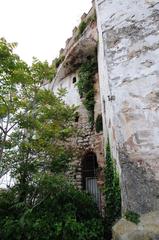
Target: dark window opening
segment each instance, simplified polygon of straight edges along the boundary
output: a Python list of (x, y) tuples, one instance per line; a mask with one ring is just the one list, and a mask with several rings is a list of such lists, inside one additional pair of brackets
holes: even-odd
[(77, 111), (75, 114), (75, 122), (78, 122), (79, 120), (79, 113)]
[(84, 157), (82, 161), (82, 186), (83, 190), (85, 190), (90, 193), (97, 204), (98, 207), (100, 207), (100, 191), (97, 184), (97, 174), (98, 166), (96, 154), (92, 152), (88, 152)]
[(96, 119), (95, 126), (97, 134), (98, 132), (99, 134), (102, 130), (103, 132), (103, 125), (102, 116), (103, 115), (99, 114)]
[(93, 57), (89, 55), (88, 57), (87, 55), (87, 60), (91, 60), (92, 58)]
[(73, 77), (73, 81), (71, 82), (76, 83), (77, 79), (76, 81), (76, 77)]

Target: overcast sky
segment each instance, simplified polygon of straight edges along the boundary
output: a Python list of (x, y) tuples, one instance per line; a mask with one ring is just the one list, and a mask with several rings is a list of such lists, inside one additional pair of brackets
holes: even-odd
[(50, 62), (57, 56), (60, 49), (65, 46), (65, 42), (72, 34), (72, 30), (74, 26), (78, 25), (80, 20), (80, 16), (85, 12), (87, 13), (91, 6), (91, 0), (0, 0), (0, 37), (4, 37), (7, 41), (12, 42), (18, 42), (18, 47), (16, 51), (21, 57), (21, 58), (29, 63), (31, 63), (33, 55), (41, 60), (47, 60)]

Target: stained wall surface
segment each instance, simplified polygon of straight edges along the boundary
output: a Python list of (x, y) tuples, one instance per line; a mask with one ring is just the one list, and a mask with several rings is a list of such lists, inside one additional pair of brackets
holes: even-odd
[[(52, 82), (50, 87), (56, 95), (58, 92), (60, 88), (61, 90), (61, 88), (66, 90), (66, 93), (63, 99), (67, 105), (73, 105), (78, 106), (82, 104), (78, 91), (76, 84), (78, 80), (78, 74), (74, 73), (71, 74), (67, 76), (63, 79), (55, 79), (57, 80)], [(76, 79), (76, 82), (74, 82), (74, 79)]]
[(104, 132), (105, 142), (109, 134), (113, 155), (121, 172), (121, 181), (123, 210), (127, 209), (141, 213), (145, 213), (154, 210), (159, 210), (159, 1), (155, 0), (96, 0), (96, 5), (99, 39), (98, 63), (99, 67), (99, 76), (104, 127)]

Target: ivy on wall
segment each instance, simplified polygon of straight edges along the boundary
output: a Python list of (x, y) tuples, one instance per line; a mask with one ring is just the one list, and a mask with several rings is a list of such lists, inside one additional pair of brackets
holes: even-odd
[(88, 25), (93, 22), (96, 22), (96, 12), (94, 12), (94, 14), (88, 18), (81, 21), (78, 27), (77, 32), (76, 40), (78, 40), (82, 35)]
[(60, 55), (59, 57), (55, 59), (55, 65), (57, 69), (63, 61), (64, 61), (65, 57), (64, 55)]
[(82, 20), (78, 27), (78, 33), (79, 37), (80, 37), (86, 28), (87, 26), (87, 22), (83, 21)]
[(140, 215), (138, 213), (131, 211), (126, 211), (124, 215), (125, 219), (134, 223), (137, 224), (140, 222)]
[(94, 76), (97, 71), (97, 62), (96, 58), (91, 58), (93, 59), (87, 59), (87, 61), (81, 65), (80, 69), (79, 70), (79, 81), (77, 82), (77, 86), (84, 105), (86, 108), (88, 112), (89, 117), (89, 121), (92, 127), (93, 127), (94, 123), (94, 107), (95, 103), (94, 96), (95, 95), (94, 90), (94, 85), (93, 80)]
[(105, 196), (105, 236), (107, 240), (113, 239), (112, 238), (112, 227), (118, 218), (119, 219), (121, 216), (121, 193), (120, 189), (119, 176), (114, 163), (111, 153), (109, 141), (109, 139), (106, 148), (106, 157), (105, 176), (105, 190), (104, 188)]

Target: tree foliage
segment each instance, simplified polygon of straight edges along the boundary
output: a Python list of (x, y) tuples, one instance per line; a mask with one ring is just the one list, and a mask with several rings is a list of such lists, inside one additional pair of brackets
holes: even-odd
[(4, 240), (20, 240), (27, 239), (42, 240), (46, 239), (51, 240), (51, 239), (58, 240), (90, 240), (103, 239), (102, 235), (103, 235), (102, 219), (100, 216), (96, 206), (90, 196), (77, 190), (71, 185), (61, 176), (51, 176), (45, 175), (39, 179), (38, 184), (31, 185), (27, 198), (27, 204), (19, 202), (18, 195), (19, 191), (16, 186), (10, 191), (1, 193), (0, 198), (0, 209), (1, 213), (0, 226), (0, 237)]
[(1, 89), (0, 98), (0, 160), (1, 174), (10, 166), (14, 166), (18, 159), (28, 156), (30, 163), (32, 157), (35, 163), (35, 158), (38, 158), (38, 162), (47, 160), (49, 161), (59, 151), (63, 151), (63, 145), (60, 141), (62, 138), (64, 142), (68, 136), (70, 136), (73, 129), (72, 125), (74, 113), (74, 109), (64, 105), (63, 101), (56, 97), (48, 90), (42, 90), (42, 84), (44, 79), (49, 79), (52, 73), (49, 71), (47, 62), (43, 63), (36, 59), (34, 59), (32, 66), (28, 67), (26, 63), (21, 60), (13, 51), (15, 44), (9, 44), (3, 38), (0, 42), (0, 52), (1, 56), (0, 63), (0, 85)]
[(23, 109), (26, 104), (26, 92), (25, 85), (29, 88), (32, 80), (29, 69), (26, 63), (21, 60), (17, 55), (12, 52), (17, 43), (7, 43), (5, 39), (0, 39), (0, 90), (1, 88), (0, 95), (0, 172), (2, 174), (6, 167), (6, 163), (13, 157), (10, 154), (11, 145), (12, 141), (10, 137), (10, 133), (12, 133), (17, 124), (17, 115), (20, 111), (20, 109)]
[(72, 159), (75, 149), (72, 148), (70, 140), (74, 133), (74, 121), (76, 108), (64, 105), (61, 94), (58, 98), (50, 91), (43, 88), (43, 80), (50, 79), (51, 73), (46, 62), (43, 63), (35, 58), (31, 67), (30, 67), (17, 56), (13, 51), (16, 44), (7, 43), (4, 39), (0, 39), (0, 85), (1, 89), (0, 98), (0, 159), (1, 175), (10, 170), (11, 173), (15, 180), (15, 184), (7, 189), (0, 191), (0, 239), (7, 240), (27, 240), (31, 239), (40, 240), (46, 239), (65, 240), (91, 240), (102, 239), (103, 234), (102, 219), (95, 205), (90, 196), (75, 189), (64, 176), (68, 166), (68, 162)]
[(55, 77), (56, 73), (56, 67), (54, 63), (53, 62), (50, 66), (49, 64), (46, 60), (43, 62), (42, 62), (36, 58), (34, 57), (33, 56), (33, 60), (31, 68), (32, 76), (35, 82), (35, 79), (40, 82), (41, 81), (47, 80), (48, 81), (52, 81), (53, 77)]

